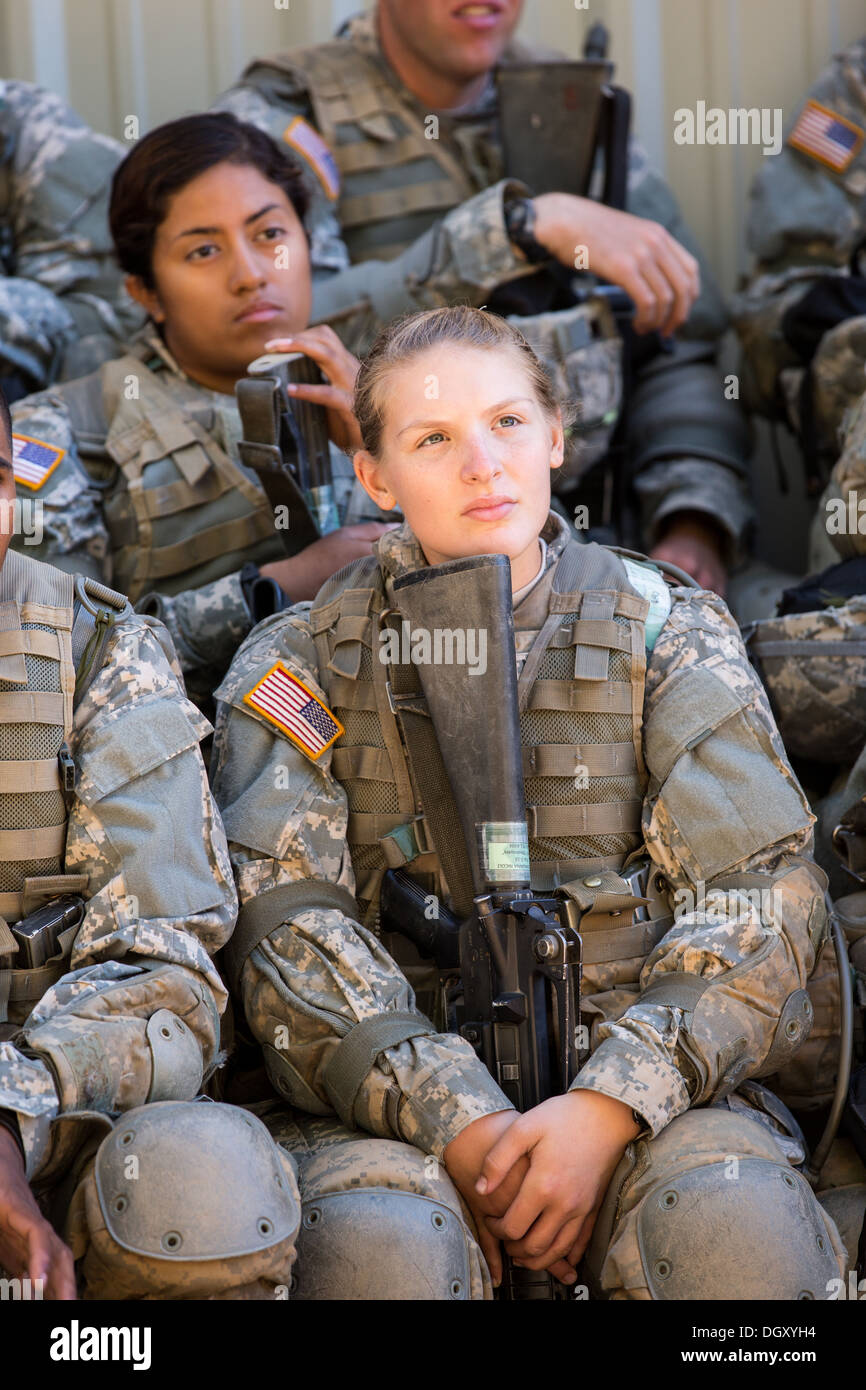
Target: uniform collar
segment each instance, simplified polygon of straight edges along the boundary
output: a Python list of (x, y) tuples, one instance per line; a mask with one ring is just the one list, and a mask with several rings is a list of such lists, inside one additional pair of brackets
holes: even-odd
[[(385, 533), (374, 548), (381, 567), (387, 577), (395, 578), (429, 566), (420, 545), (408, 525), (404, 523), (398, 529)], [(551, 511), (540, 534), (546, 543), (545, 571), (556, 563), (570, 538), (569, 527), (562, 517)]]

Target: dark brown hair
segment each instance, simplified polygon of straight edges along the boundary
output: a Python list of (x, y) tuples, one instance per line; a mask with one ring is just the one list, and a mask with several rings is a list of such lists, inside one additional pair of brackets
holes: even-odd
[(571, 415), (567, 406), (559, 402), (547, 372), (528, 342), (515, 326), (500, 316), (485, 310), (466, 306), (453, 306), (433, 309), (415, 313), (394, 321), (381, 331), (363, 362), (355, 383), (354, 408), (365, 449), (375, 457), (379, 454), (384, 423), (384, 396), (382, 388), (387, 375), (431, 347), (447, 342), (483, 349), (505, 349), (517, 353), (529, 379), (536, 399), (546, 414), (553, 416), (562, 408), (565, 424)]
[(0, 385), (0, 432), (4, 441), (8, 441), (10, 449), (12, 446), (12, 423), (10, 409), (5, 395)]
[(222, 162), (255, 167), (265, 178), (282, 189), (303, 225), (309, 205), (300, 169), (268, 134), (228, 113), (214, 113), (192, 115), (161, 125), (143, 137), (116, 170), (112, 184), (109, 211), (109, 223), (118, 261), (123, 271), (139, 277), (148, 289), (153, 289), (152, 254), (157, 231), (165, 217), (171, 197), (209, 169)]

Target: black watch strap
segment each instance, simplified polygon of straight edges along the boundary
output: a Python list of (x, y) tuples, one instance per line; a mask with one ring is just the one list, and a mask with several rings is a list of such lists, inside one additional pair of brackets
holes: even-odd
[(530, 263), (537, 264), (550, 259), (550, 253), (537, 240), (534, 234), (536, 217), (534, 205), (531, 199), (524, 197), (505, 198), (504, 217), (506, 229), (510, 242), (519, 248)]
[(253, 623), (257, 624), (264, 619), (291, 606), (292, 601), (272, 578), (262, 576), (258, 566), (252, 562), (247, 562), (242, 568), (239, 576), (242, 593)]

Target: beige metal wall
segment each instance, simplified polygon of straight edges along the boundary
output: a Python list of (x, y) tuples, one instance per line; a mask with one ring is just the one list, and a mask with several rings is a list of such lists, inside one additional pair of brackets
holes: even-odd
[[(526, 0), (522, 33), (578, 57), (586, 28), (598, 18), (609, 26), (619, 79), (634, 91), (637, 132), (670, 181), (725, 287), (730, 290), (746, 261), (742, 238), (743, 210), (751, 176), (765, 158), (757, 147), (676, 146), (672, 139), (674, 110), (703, 101), (720, 107), (781, 107), (786, 120), (795, 113), (801, 94), (834, 51), (866, 29), (864, 0), (585, 0), (537, 0)], [(325, 38), (341, 20), (361, 6), (362, 0), (0, 0), (0, 75), (37, 81), (61, 91), (94, 126), (123, 138), (125, 116), (137, 115), (142, 130), (172, 116), (205, 107), (253, 55)]]

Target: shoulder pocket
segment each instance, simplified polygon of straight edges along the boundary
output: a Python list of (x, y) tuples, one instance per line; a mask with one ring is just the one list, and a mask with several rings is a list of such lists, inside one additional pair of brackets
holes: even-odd
[(803, 794), (789, 769), (783, 764), (757, 711), (709, 671), (699, 669), (683, 673), (657, 703), (646, 732), (645, 756), (658, 799), (693, 858), (690, 869), (708, 881), (752, 855), (808, 827), (814, 822)]

